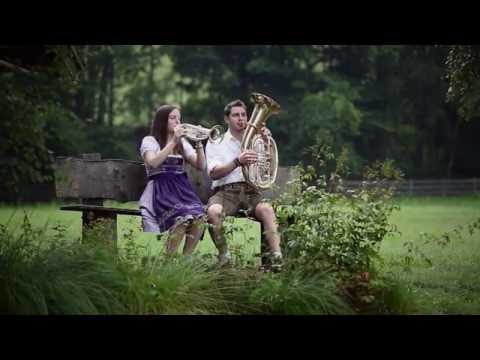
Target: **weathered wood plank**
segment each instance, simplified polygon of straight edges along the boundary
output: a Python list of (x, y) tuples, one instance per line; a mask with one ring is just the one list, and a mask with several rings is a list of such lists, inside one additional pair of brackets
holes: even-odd
[(55, 176), (55, 185), (57, 198), (61, 199), (74, 198), (79, 199), (92, 198), (109, 199), (123, 202), (132, 201), (138, 201), (146, 185), (147, 181), (145, 169), (143, 163), (133, 161), (112, 159), (98, 160), (91, 160), (68, 157), (60, 157), (56, 159)]
[[(122, 202), (133, 201), (138, 201), (147, 183), (146, 171), (143, 163), (134, 161), (115, 159), (100, 159), (93, 155), (82, 159), (71, 157), (60, 157), (56, 158), (55, 175), (55, 186), (57, 199), (108, 199)], [(187, 175), (195, 191), (203, 203), (207, 203), (209, 198), (212, 194), (211, 186), (212, 182), (205, 171), (199, 171), (188, 164), (186, 168)], [(272, 190), (264, 191), (266, 197), (276, 198), (285, 190), (287, 182), (295, 176), (295, 169), (290, 167), (280, 167), (278, 171), (277, 180)]]
[(102, 206), (88, 205), (70, 205), (68, 206), (64, 206), (60, 207), (61, 210), (68, 211), (91, 211), (101, 213), (113, 213), (122, 215), (142, 216), (139, 210), (134, 209), (112, 208), (107, 208)]

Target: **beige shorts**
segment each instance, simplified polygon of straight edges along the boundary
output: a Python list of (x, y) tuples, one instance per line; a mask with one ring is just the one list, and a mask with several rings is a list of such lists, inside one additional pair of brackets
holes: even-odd
[(227, 184), (216, 189), (213, 196), (209, 200), (207, 204), (207, 209), (214, 204), (218, 204), (222, 206), (224, 211), (224, 216), (232, 216), (243, 212), (246, 216), (255, 218), (255, 210), (257, 205), (261, 202), (266, 201), (258, 191), (243, 181), (242, 183)]

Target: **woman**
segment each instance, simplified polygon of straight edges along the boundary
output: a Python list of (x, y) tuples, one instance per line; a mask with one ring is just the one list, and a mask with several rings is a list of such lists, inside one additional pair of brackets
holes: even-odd
[(140, 200), (140, 208), (142, 215), (142, 225), (145, 232), (161, 232), (170, 231), (166, 246), (166, 253), (170, 255), (174, 254), (185, 235), (184, 256), (192, 254), (202, 234), (202, 224), (206, 218), (204, 205), (195, 193), (187, 177), (184, 166), (185, 159), (193, 166), (202, 171), (205, 167), (205, 155), (201, 141), (195, 144), (195, 149), (183, 138), (184, 132), (179, 126), (181, 122), (180, 108), (165, 104), (158, 109), (152, 122), (151, 135), (144, 138), (139, 151), (144, 161), (149, 181)]

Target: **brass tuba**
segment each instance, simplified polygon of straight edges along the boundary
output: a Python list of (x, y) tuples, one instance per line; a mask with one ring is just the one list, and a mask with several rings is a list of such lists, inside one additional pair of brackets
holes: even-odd
[(211, 129), (205, 128), (199, 125), (195, 125), (185, 123), (179, 125), (185, 132), (185, 137), (193, 141), (202, 141), (207, 139), (213, 143), (218, 143), (223, 139), (224, 133), (223, 127), (219, 125), (213, 126)]
[(257, 93), (252, 93), (251, 100), (255, 106), (244, 134), (241, 145), (241, 151), (251, 150), (257, 153), (258, 159), (256, 163), (242, 166), (242, 171), (246, 182), (259, 190), (264, 190), (270, 188), (274, 183), (276, 179), (278, 167), (278, 154), (276, 142), (271, 136), (267, 136), (266, 142), (261, 135), (260, 130), (265, 127), (267, 119), (273, 114), (277, 114), (280, 110), (280, 106), (276, 101), (265, 95)]

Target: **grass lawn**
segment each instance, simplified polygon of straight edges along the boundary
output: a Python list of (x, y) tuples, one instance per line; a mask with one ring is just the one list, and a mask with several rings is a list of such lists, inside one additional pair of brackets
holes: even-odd
[[(465, 230), (462, 237), (453, 239), (448, 245), (424, 244), (420, 232), (440, 235), (460, 225), (465, 225), (480, 218), (480, 196), (469, 197), (423, 198), (401, 198), (396, 200), (401, 210), (393, 213), (390, 221), (397, 226), (400, 234), (385, 239), (380, 250), (381, 255), (385, 262), (385, 271), (391, 272), (402, 279), (411, 288), (416, 307), (416, 313), (427, 314), (480, 314), (480, 230), (470, 236)], [(81, 214), (77, 212), (60, 211), (57, 203), (17, 207), (6, 205), (0, 206), (0, 224), (7, 224), (12, 229), (19, 228), (25, 212), (29, 217), (34, 226), (62, 224), (68, 227), (68, 232), (73, 239), (81, 237)], [(138, 243), (145, 247), (146, 253), (162, 251), (164, 243), (153, 234), (141, 233), (139, 217), (118, 216), (118, 243), (120, 248), (126, 244), (126, 234), (131, 232)], [(237, 219), (235, 225), (241, 227), (242, 231), (237, 231), (231, 247), (234, 251), (241, 251), (244, 256), (250, 257), (259, 252), (259, 224), (243, 219)], [(409, 271), (405, 271), (400, 261), (408, 254), (404, 243), (412, 240), (432, 261), (431, 266), (417, 257)], [(213, 244), (208, 234), (199, 246), (199, 252), (204, 253), (216, 254)], [(105, 205), (110, 205), (135, 208), (137, 203), (129, 203), (120, 205), (107, 202)]]
[[(48, 224), (49, 232), (53, 233), (51, 227), (57, 224), (61, 224), (67, 227), (68, 238), (76, 239), (81, 237), (82, 229), (82, 225), (81, 212), (63, 211), (59, 210), (59, 205), (55, 203), (48, 204), (39, 204), (25, 205), (18, 207), (4, 204), (0, 206), (0, 224), (6, 224), (11, 229), (15, 229), (19, 232), (25, 213), (34, 227), (43, 227)], [(158, 252), (163, 251), (164, 241), (159, 241), (155, 234), (141, 232), (141, 218), (136, 216), (119, 215), (117, 220), (118, 222), (118, 245), (121, 249), (125, 245), (129, 236), (133, 235), (139, 245), (143, 247), (147, 253)], [(258, 223), (244, 219), (235, 219), (235, 226), (241, 230), (236, 232), (236, 236), (230, 246), (233, 251), (241, 252), (246, 257), (252, 256), (260, 252), (260, 226)], [(207, 231), (203, 239), (200, 243), (198, 249), (201, 253), (207, 253), (216, 254), (215, 247)], [(104, 206), (131, 208), (135, 209), (137, 206), (136, 202), (120, 204), (115, 202), (106, 201)]]
[[(462, 237), (453, 239), (447, 246), (432, 244), (423, 245), (422, 232), (440, 235), (460, 225), (465, 225), (480, 218), (480, 196), (472, 197), (420, 198), (405, 198), (398, 201), (401, 210), (393, 213), (391, 223), (396, 224), (401, 234), (384, 240), (380, 253), (386, 262), (386, 268), (405, 280), (412, 289), (419, 313), (426, 314), (480, 314), (480, 230), (471, 235), (466, 231), (462, 231)], [(407, 254), (407, 250), (404, 245), (409, 240), (419, 245), (420, 250), (432, 260), (432, 267), (420, 259), (414, 261), (411, 271), (404, 271), (397, 261)]]

